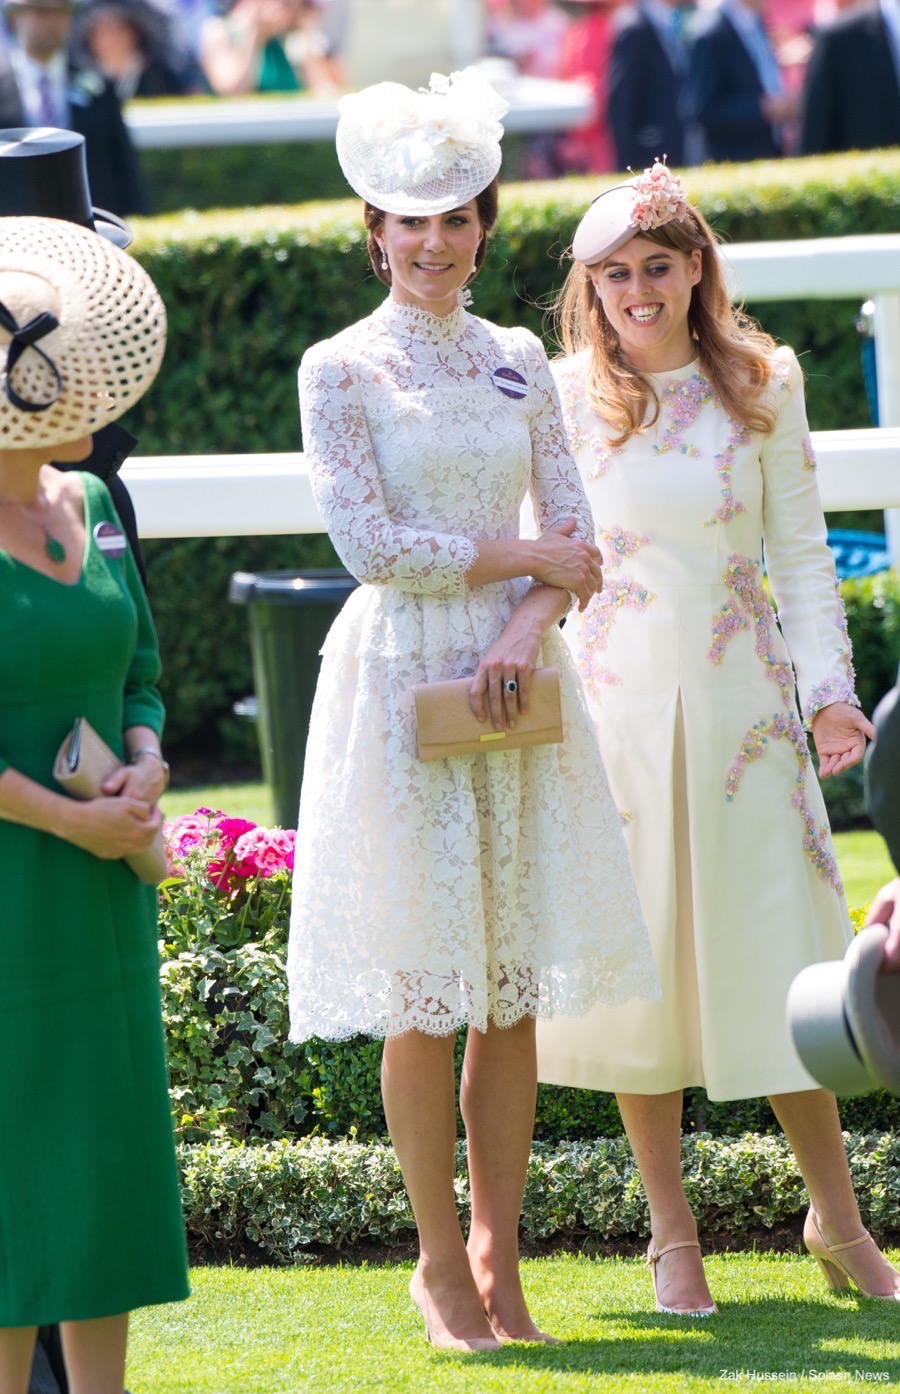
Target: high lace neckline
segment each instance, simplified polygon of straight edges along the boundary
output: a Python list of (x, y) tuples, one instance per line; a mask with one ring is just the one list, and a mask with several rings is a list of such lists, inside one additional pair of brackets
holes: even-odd
[(398, 303), (389, 295), (374, 313), (384, 323), (390, 327), (399, 328), (435, 342), (446, 342), (458, 340), (465, 328), (466, 312), (459, 306), (445, 315), (439, 315), (417, 306)]

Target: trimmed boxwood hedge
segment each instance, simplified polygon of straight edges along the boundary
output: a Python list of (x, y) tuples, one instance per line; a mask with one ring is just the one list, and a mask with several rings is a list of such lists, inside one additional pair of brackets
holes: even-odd
[[(162, 940), (161, 984), (176, 1124), (185, 1142), (204, 1141), (220, 1131), (231, 1140), (293, 1138), (311, 1133), (364, 1140), (382, 1139), (386, 1133), (380, 1095), (381, 1042), (364, 1036), (343, 1042), (289, 1042), (287, 984), (284, 969), (290, 911), (290, 885), (287, 872), (244, 884), (233, 901), (207, 885), (205, 877), (163, 883), (159, 924)], [(614, 1098), (610, 1094), (540, 1085), (534, 1136), (545, 1143), (618, 1136), (623, 1132)], [(777, 1131), (777, 1125), (764, 1099), (712, 1104), (701, 1090), (690, 1090), (685, 1101), (684, 1124), (688, 1132)], [(900, 1101), (882, 1091), (842, 1103), (844, 1126), (868, 1133), (900, 1127)], [(458, 1078), (465, 1032), (459, 1032), (456, 1060)]]
[[(385, 294), (366, 266), (359, 203), (344, 200), (298, 206), (181, 214), (136, 222), (135, 253), (156, 279), (169, 310), (170, 340), (166, 363), (150, 394), (127, 417), (144, 454), (220, 453), (301, 448), (296, 398), (296, 366), (307, 346), (367, 314)], [(170, 751), (226, 763), (256, 762), (254, 731), (231, 715), (231, 702), (251, 690), (245, 611), (225, 603), (227, 578), (233, 570), (295, 568), (330, 564), (336, 559), (325, 538), (294, 537), (160, 541), (147, 544), (152, 596), (163, 651)], [(688, 170), (687, 187), (726, 241), (774, 240), (896, 230), (900, 205), (900, 151)], [(543, 304), (564, 275), (558, 260), (581, 212), (603, 181), (571, 178), (554, 183), (508, 186), (503, 193), (501, 219), (476, 287), (475, 311), (502, 324), (523, 323), (540, 333)], [(855, 301), (774, 302), (756, 307), (766, 328), (805, 355), (811, 424), (815, 430), (870, 425), (861, 372)]]
[[(396, 1157), (388, 1145), (315, 1140), (244, 1145), (221, 1142), (179, 1148), (188, 1236), (196, 1253), (283, 1264), (310, 1261), (311, 1251), (336, 1250), (373, 1243), (394, 1248), (415, 1238), (414, 1221)], [(524, 1240), (583, 1245), (585, 1241), (649, 1235), (648, 1204), (626, 1140), (614, 1138), (554, 1145), (535, 1143), (529, 1163), (521, 1222)], [(777, 1225), (796, 1227), (810, 1203), (792, 1154), (783, 1139), (748, 1135), (715, 1138), (703, 1134), (682, 1140), (684, 1186), (702, 1234), (726, 1233), (732, 1242)], [(850, 1167), (864, 1223), (881, 1236), (900, 1230), (900, 1139), (891, 1133), (847, 1136)], [(470, 1199), (463, 1146), (457, 1151), (456, 1194), (461, 1220), (468, 1222)]]

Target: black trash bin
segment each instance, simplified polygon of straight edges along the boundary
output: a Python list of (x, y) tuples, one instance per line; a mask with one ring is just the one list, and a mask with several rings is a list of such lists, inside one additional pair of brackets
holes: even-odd
[(258, 704), (258, 732), (264, 776), (271, 790), (277, 825), (295, 827), (309, 721), (319, 669), (319, 650), (332, 623), (358, 581), (345, 571), (337, 569), (313, 569), (301, 572), (233, 573), (229, 588), (229, 600), (248, 605), (253, 672)]

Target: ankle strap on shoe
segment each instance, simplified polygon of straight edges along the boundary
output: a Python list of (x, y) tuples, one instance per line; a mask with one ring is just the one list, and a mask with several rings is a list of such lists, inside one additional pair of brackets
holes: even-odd
[(825, 1245), (830, 1253), (835, 1253), (856, 1247), (871, 1240), (871, 1235), (867, 1232), (860, 1237), (851, 1241), (846, 1242), (833, 1245)]
[(660, 1249), (652, 1248), (648, 1251), (647, 1260), (648, 1264), (652, 1266), (656, 1264), (660, 1258), (673, 1251), (686, 1248), (693, 1248), (701, 1251), (701, 1244), (697, 1241), (678, 1241), (670, 1244)]

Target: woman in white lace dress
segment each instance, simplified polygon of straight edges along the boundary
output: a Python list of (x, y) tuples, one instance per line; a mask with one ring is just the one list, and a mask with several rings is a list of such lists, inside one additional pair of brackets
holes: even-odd
[[(593, 1009), (587, 1018), (541, 1023), (538, 1035), (540, 1079), (615, 1092), (649, 1200), (652, 1238), (649, 1256), (660, 1310), (702, 1317), (715, 1311), (702, 1269), (696, 1226), (680, 1179), (682, 1088), (699, 1085), (721, 1101), (767, 1095), (794, 1151), (812, 1201), (804, 1237), (834, 1287), (852, 1280), (867, 1294), (896, 1297), (900, 1279), (863, 1230), (848, 1171), (834, 1097), (817, 1087), (800, 1062), (786, 1026), (785, 1000), (792, 978), (808, 963), (841, 958), (852, 934), (826, 817), (795, 698), (795, 685), (826, 776), (858, 762), (872, 729), (854, 695), (847, 634), (825, 532), (796, 356), (732, 312), (714, 235), (668, 170), (660, 166), (599, 196), (578, 227), (564, 308), (568, 355), (556, 371), (567, 428), (594, 512), (606, 561), (605, 590), (565, 627), (587, 690), (664, 988), (661, 1000)], [(762, 581), (762, 540), (769, 580), (778, 605), (778, 623)]]
[[(391, 294), (370, 317), (308, 350), (299, 373), (304, 442), (317, 500), (340, 557), (361, 582), (327, 637), (309, 737), (301, 801), (289, 959), (292, 1038), (384, 1036), (384, 1110), (418, 1224), (421, 1258), (410, 1288), (434, 1344), (459, 1350), (496, 1349), (503, 1339), (544, 1340), (529, 1316), (519, 1283), (517, 1234), (536, 1098), (534, 1018), (562, 1009), (574, 1014), (659, 989), (622, 838), (578, 681), (557, 627), (573, 595), (582, 606), (602, 584), (592, 522), (565, 439), (547, 357), (530, 333), (494, 327), (461, 309), (459, 292), (478, 270), (496, 213), (501, 101), (473, 69), (420, 94), (386, 83), (342, 101), (337, 150), (350, 184), (366, 199), (369, 257)], [(560, 744), (421, 763), (416, 754), (413, 685), (470, 675), (473, 710), (498, 728), (514, 724), (527, 699), (530, 673), (542, 663), (559, 669), (566, 739)], [(453, 1179), (456, 1120), (453, 1061), (456, 1031), (469, 1028), (460, 1104), (467, 1134), (473, 1212), (467, 1247), (460, 1229)], [(519, 508), (529, 492), (542, 533), (537, 541), (519, 540)]]

